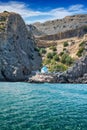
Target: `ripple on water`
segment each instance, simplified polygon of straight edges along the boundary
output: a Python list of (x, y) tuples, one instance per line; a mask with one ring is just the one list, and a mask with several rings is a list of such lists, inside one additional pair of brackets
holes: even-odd
[(9, 130), (23, 130), (21, 129), (28, 130), (87, 130), (87, 85), (81, 85), (75, 84), (77, 85), (65, 84), (38, 84), (18, 83), (0, 83), (0, 130)]

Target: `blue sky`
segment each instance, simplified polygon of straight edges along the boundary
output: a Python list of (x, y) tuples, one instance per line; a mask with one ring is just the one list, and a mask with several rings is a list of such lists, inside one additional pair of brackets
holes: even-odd
[(42, 22), (54, 19), (60, 19), (66, 16), (77, 14), (87, 14), (87, 2), (86, 2), (87, 0), (33, 0), (19, 1), (21, 0), (15, 1), (10, 1), (2, 0), (4, 1), (0, 1), (0, 12), (3, 12), (5, 10), (12, 12), (16, 12), (20, 14), (22, 16), (26, 23)]

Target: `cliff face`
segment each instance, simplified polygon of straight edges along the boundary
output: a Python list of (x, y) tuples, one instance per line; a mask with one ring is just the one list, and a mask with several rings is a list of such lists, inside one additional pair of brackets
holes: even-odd
[(69, 69), (65, 72), (59, 75), (57, 75), (57, 79), (56, 82), (63, 83), (87, 83), (87, 55), (85, 56), (83, 57), (85, 58), (80, 59), (78, 62), (74, 64), (74, 66)]
[[(46, 23), (34, 23), (31, 28), (31, 26), (28, 26), (28, 28), (30, 28), (33, 34), (39, 38), (37, 39), (44, 40), (57, 40), (67, 38), (78, 36), (82, 36), (87, 33), (87, 14), (83, 14), (85, 15), (78, 15), (68, 16), (62, 19), (60, 19), (44, 22)], [(36, 30), (37, 28), (37, 32)]]
[[(36, 53), (34, 50), (35, 46), (35, 41), (33, 35), (28, 31), (24, 22), (20, 15), (13, 13), (12, 13), (5, 12), (0, 14), (0, 80), (15, 81), (21, 81), (26, 79), (26, 78), (31, 72), (34, 69), (33, 66), (35, 56), (32, 55)], [(38, 64), (38, 66), (37, 69), (39, 66)]]
[(47, 35), (49, 35), (56, 34), (60, 32), (64, 32), (68, 30), (77, 29), (81, 27), (82, 26), (87, 25), (87, 14), (83, 14), (85, 15), (78, 15), (68, 16), (62, 19), (60, 19), (44, 22), (46, 23), (37, 23), (33, 24), (37, 29), (41, 31)]
[(53, 40), (59, 40), (67, 38), (78, 37), (85, 36), (83, 35), (87, 33), (86, 26), (82, 26), (84, 27), (81, 27), (77, 29), (68, 30), (66, 31), (55, 34), (42, 36), (41, 36), (36, 39), (45, 40), (50, 40), (48, 41)]
[(33, 36), (40, 36), (46, 33), (42, 33), (44, 32), (38, 30), (37, 27), (34, 26), (30, 24), (31, 25), (27, 25), (27, 29), (31, 32), (33, 32), (31, 33), (35, 35)]

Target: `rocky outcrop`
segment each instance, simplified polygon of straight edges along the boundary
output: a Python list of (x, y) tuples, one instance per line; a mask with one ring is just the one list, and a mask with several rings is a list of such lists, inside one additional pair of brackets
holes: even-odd
[(42, 40), (50, 40), (48, 41), (53, 40), (59, 40), (67, 38), (78, 37), (80, 37), (85, 36), (83, 35), (87, 33), (86, 27), (87, 29), (87, 26), (82, 26), (84, 27), (81, 27), (77, 29), (73, 29), (62, 32), (56, 33), (58, 34), (46, 35), (38, 37), (37, 38), (37, 39)]
[(31, 25), (27, 25), (27, 29), (31, 32), (33, 32), (31, 33), (35, 35), (33, 36), (40, 36), (46, 33), (42, 33), (44, 32), (38, 30), (36, 26), (35, 28), (35, 26), (30, 24)]
[(47, 74), (43, 73), (45, 74), (39, 73), (41, 74), (37, 74), (33, 76), (29, 77), (28, 82), (33, 83), (56, 83), (57, 81), (57, 76), (54, 74), (50, 74), (52, 73)]
[(61, 73), (55, 73), (41, 74), (40, 73), (33, 76), (29, 77), (28, 82), (35, 83), (87, 83), (87, 56), (86, 56), (80, 60), (76, 63), (75, 62), (74, 66), (69, 69), (65, 72)]
[(41, 40), (58, 40), (68, 38), (75, 37), (77, 37), (75, 36), (80, 37), (87, 33), (87, 14), (82, 14), (84, 15), (78, 15), (68, 16), (62, 19), (60, 19), (49, 21), (42, 23), (34, 23), (33, 25), (29, 25), (27, 26), (30, 31), (31, 29), (31, 31), (35, 36), (37, 38)]
[(57, 75), (57, 82), (64, 83), (87, 83), (87, 54), (85, 57), (80, 60), (76, 63), (75, 62), (74, 66), (69, 69), (65, 72), (59, 75)]
[(49, 21), (42, 23), (36, 23), (32, 25), (35, 26), (38, 30), (43, 32), (43, 33), (47, 35), (51, 35), (56, 34), (61, 32), (65, 32), (69, 30), (79, 29), (81, 27), (86, 25), (87, 27), (87, 14), (82, 14), (84, 15), (78, 15), (68, 16), (62, 19), (58, 19), (50, 21)]
[[(26, 78), (31, 72), (34, 69), (33, 64), (35, 64), (34, 59), (36, 58), (35, 55), (37, 52), (34, 51), (35, 45), (35, 41), (33, 35), (28, 31), (26, 26), (23, 20), (19, 14), (13, 13), (5, 12), (0, 14), (0, 81), (24, 81)], [(37, 68), (40, 66), (39, 62)]]

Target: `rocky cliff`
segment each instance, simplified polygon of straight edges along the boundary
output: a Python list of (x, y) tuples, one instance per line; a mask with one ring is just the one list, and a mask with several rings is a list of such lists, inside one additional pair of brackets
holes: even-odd
[(46, 34), (41, 31), (36, 28), (38, 27), (36, 27), (31, 24), (29, 25), (27, 25), (27, 29), (31, 32), (33, 32), (31, 33), (35, 35), (33, 36), (40, 36), (44, 34)]
[(69, 69), (65, 72), (59, 75), (57, 75), (57, 81), (55, 82), (66, 83), (87, 83), (87, 54), (85, 57), (81, 59), (77, 62), (74, 64), (74, 66)]
[(76, 37), (80, 37), (85, 36), (83, 35), (87, 33), (87, 26), (82, 26), (82, 27), (75, 29), (73, 29), (62, 32), (56, 33), (58, 34), (46, 35), (37, 37), (37, 39), (42, 40), (50, 40), (48, 41), (55, 40), (59, 40), (69, 38)]
[(38, 52), (35, 52), (34, 47), (35, 49), (35, 41), (33, 35), (28, 31), (26, 26), (23, 20), (19, 14), (14, 13), (10, 13), (5, 11), (6, 12), (0, 13), (0, 81), (24, 81), (29, 74), (30, 74), (32, 70), (38, 69), (40, 64), (39, 65), (40, 61), (35, 67), (35, 61), (36, 57), (35, 57), (37, 54), (37, 58), (40, 60), (38, 56)]
[[(83, 14), (85, 15), (78, 15), (68, 16), (62, 19), (60, 19), (44, 22), (46, 23), (35, 23), (32, 25), (29, 25), (28, 28), (30, 28), (32, 32), (36, 37), (37, 35), (40, 40), (57, 40), (67, 38), (78, 36), (82, 36), (87, 33), (87, 14)], [(30, 27), (32, 26), (32, 28)], [(37, 32), (36, 30), (37, 28)]]
[(65, 32), (65, 31), (79, 28), (82, 26), (87, 25), (87, 14), (83, 14), (85, 15), (78, 15), (68, 16), (62, 19), (60, 19), (44, 22), (46, 23), (37, 23), (33, 24), (37, 29), (42, 31), (43, 32), (48, 35), (60, 33), (58, 32)]

